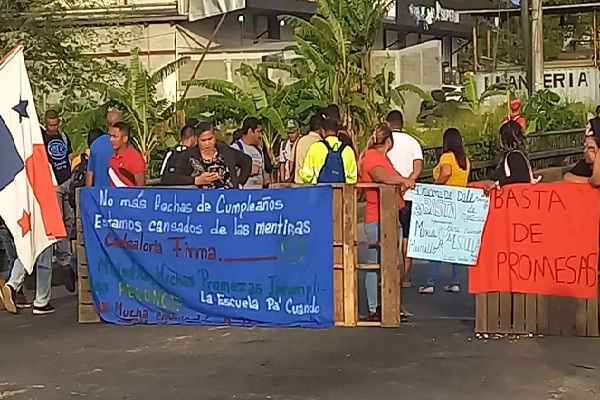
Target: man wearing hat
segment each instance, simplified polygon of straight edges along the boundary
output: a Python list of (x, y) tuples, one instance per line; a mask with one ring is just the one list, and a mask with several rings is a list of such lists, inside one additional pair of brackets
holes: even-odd
[(280, 153), (279, 157), (280, 165), (280, 181), (285, 182), (289, 180), (291, 175), (291, 156), (293, 147), (300, 135), (300, 131), (298, 122), (291, 119), (286, 122), (286, 130), (288, 137), (288, 139), (282, 142), (280, 148)]
[(527, 123), (525, 118), (520, 114), (521, 100), (519, 99), (515, 99), (510, 102), (510, 109), (511, 111), (509, 115), (504, 117), (502, 122), (503, 124), (511, 120), (517, 122), (521, 127), (525, 134), (527, 127)]

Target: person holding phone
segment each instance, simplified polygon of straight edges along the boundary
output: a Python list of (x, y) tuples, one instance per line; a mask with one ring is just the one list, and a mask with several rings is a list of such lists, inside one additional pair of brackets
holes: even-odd
[(203, 184), (197, 186), (208, 189), (220, 189), (241, 188), (246, 182), (251, 174), (252, 164), (252, 159), (244, 153), (233, 148), (224, 143), (217, 142), (216, 137), (211, 124), (206, 122), (196, 125), (197, 133), (197, 147), (190, 149), (190, 162), (192, 170), (192, 179), (201, 178)]
[(195, 186), (208, 189), (215, 188), (239, 188), (243, 186), (250, 175), (252, 164), (251, 158), (224, 143), (217, 141), (212, 125), (208, 122), (195, 122), (191, 125), (186, 125), (183, 130), (189, 130), (195, 137), (195, 146), (187, 147), (182, 153), (177, 155), (176, 160), (171, 160), (161, 180), (161, 184), (169, 186)]

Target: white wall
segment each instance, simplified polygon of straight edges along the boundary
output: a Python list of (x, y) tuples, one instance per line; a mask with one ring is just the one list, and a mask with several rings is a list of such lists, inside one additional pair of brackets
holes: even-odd
[[(190, 56), (192, 61), (183, 67), (178, 74), (172, 74), (159, 88), (159, 95), (169, 98), (173, 101), (178, 100), (183, 92), (181, 82), (190, 79), (219, 21), (219, 17), (200, 22), (175, 24), (165, 23), (96, 28), (97, 32), (105, 36), (116, 31), (127, 38), (126, 43), (116, 49), (109, 45), (100, 46), (95, 53), (128, 63), (130, 48), (140, 47), (142, 62), (150, 71), (154, 71), (182, 56)], [(241, 82), (235, 71), (243, 63), (255, 65), (262, 61), (264, 56), (284, 55), (282, 50), (292, 42), (292, 29), (284, 25), (281, 32), (282, 41), (260, 40), (255, 44), (251, 32), (248, 28), (242, 37), (242, 25), (238, 22), (237, 15), (230, 15), (226, 19), (211, 45), (210, 49), (196, 75), (196, 79), (209, 78), (224, 79), (240, 84)], [(396, 73), (396, 84), (409, 83), (416, 85), (427, 91), (439, 88), (442, 82), (441, 55), (441, 42), (433, 40), (399, 50), (375, 51), (372, 66), (374, 73), (379, 73), (384, 66)], [(420, 101), (416, 96), (408, 94), (405, 113), (410, 120), (418, 114)], [(207, 92), (200, 88), (192, 87), (187, 97), (196, 97)], [(259, 19), (256, 28), (266, 30), (266, 21)], [(275, 71), (272, 77), (286, 79), (286, 75)]]

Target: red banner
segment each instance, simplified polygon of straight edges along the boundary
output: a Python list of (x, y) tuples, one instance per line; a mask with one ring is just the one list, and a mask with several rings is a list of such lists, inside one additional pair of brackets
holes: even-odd
[(527, 184), (509, 185), (491, 192), (489, 215), (483, 233), (478, 264), (469, 269), (469, 289), (470, 293), (503, 292), (555, 295), (583, 298), (595, 298), (597, 294), (600, 211), (600, 192), (586, 184), (560, 182), (534, 185)]

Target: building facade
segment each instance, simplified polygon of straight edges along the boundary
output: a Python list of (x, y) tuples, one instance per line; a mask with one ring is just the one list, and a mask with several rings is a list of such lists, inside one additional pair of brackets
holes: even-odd
[[(193, 78), (218, 78), (240, 83), (235, 71), (243, 63), (255, 65), (269, 58), (285, 59), (291, 56), (283, 51), (293, 41), (293, 29), (280, 17), (290, 14), (309, 19), (316, 9), (314, 2), (306, 0), (103, 0), (101, 4), (83, 2), (69, 13), (78, 24), (90, 24), (99, 31), (127, 33), (128, 41), (119, 50), (107, 46), (97, 49), (95, 55), (127, 61), (131, 47), (140, 47), (143, 61), (152, 71), (185, 55), (193, 59), (176, 74), (168, 78), (159, 89), (164, 96), (174, 100), (180, 98), (184, 81)], [(386, 17), (378, 42), (380, 51), (375, 52), (373, 63), (374, 71), (379, 71), (385, 66), (396, 72), (397, 83), (414, 83), (428, 89), (439, 88), (442, 83), (442, 68), (455, 66), (458, 40), (470, 38), (472, 26), (469, 18), (460, 14), (468, 2), (463, 0), (398, 0)], [(188, 92), (188, 98), (202, 94), (202, 89), (194, 88)], [(198, 69), (198, 62), (204, 55), (204, 60)], [(469, 0), (475, 3), (485, 0)]]

